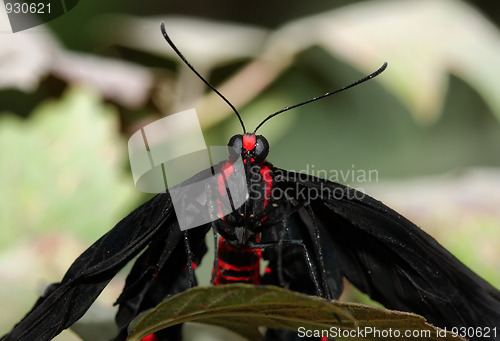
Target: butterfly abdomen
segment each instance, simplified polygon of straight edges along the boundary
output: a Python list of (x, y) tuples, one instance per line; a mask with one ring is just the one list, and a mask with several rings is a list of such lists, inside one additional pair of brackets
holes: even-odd
[(231, 246), (225, 239), (221, 237), (219, 242), (218, 251), (218, 261), (215, 269), (216, 273), (214, 281), (214, 285), (228, 284), (233, 283), (244, 283), (259, 284), (261, 279), (260, 274), (260, 260), (262, 256), (260, 249), (238, 248)]

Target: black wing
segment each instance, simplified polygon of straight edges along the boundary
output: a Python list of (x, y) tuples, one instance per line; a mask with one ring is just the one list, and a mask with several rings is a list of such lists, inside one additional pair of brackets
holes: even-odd
[[(75, 260), (60, 283), (52, 284), (22, 321), (15, 326), (11, 332), (3, 337), (1, 341), (40, 341), (49, 340), (74, 323), (85, 313), (103, 289), (122, 267), (148, 245), (151, 240), (162, 230), (162, 238), (168, 238), (168, 244), (175, 246), (181, 238), (181, 232), (178, 227), (174, 229), (176, 218), (169, 194), (159, 194), (133, 211), (112, 229), (97, 241)], [(174, 247), (170, 248), (167, 252), (173, 251)]]
[[(113, 341), (124, 341), (128, 335), (128, 326), (133, 319), (146, 310), (154, 307), (168, 297), (190, 288), (190, 281), (194, 280), (193, 285), (197, 285), (196, 278), (191, 278), (187, 266), (188, 260), (184, 242), (179, 242), (175, 245), (171, 245), (171, 239), (160, 236), (155, 236), (155, 240), (150, 244), (148, 248), (137, 260), (127, 278), (123, 292), (116, 302), (120, 305), (116, 318), (119, 332)], [(188, 230), (188, 237), (192, 252), (192, 262), (197, 266), (206, 252), (205, 236), (210, 228), (209, 224)], [(155, 333), (156, 339), (161, 340), (181, 340), (181, 325), (177, 325)], [(175, 229), (179, 229), (177, 222)], [(167, 255), (166, 250), (171, 250)]]
[[(294, 173), (274, 168), (274, 173), (280, 175), (276, 185), (303, 200), (300, 196), (301, 189), (310, 194), (311, 218), (299, 211), (291, 215), (288, 219), (293, 223), (307, 225), (315, 224), (319, 228), (320, 236), (320, 243), (325, 254), (331, 254), (325, 260), (327, 267), (336, 266), (340, 269), (341, 274), (362, 291), (389, 308), (417, 313), (427, 318), (430, 322), (442, 327), (500, 327), (500, 292), (469, 269), (444, 248), (434, 239), (408, 220), (380, 202), (360, 192), (346, 186), (303, 174)], [(337, 288), (342, 287), (335, 270), (331, 272), (327, 269), (327, 280), (337, 282)]]

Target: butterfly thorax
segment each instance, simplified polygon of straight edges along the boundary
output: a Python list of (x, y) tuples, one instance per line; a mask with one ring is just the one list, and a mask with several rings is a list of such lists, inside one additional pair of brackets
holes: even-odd
[[(243, 184), (243, 188), (232, 186), (230, 193), (234, 203), (236, 196), (244, 197), (244, 202), (228, 215), (224, 216), (219, 216), (220, 220), (216, 223), (218, 232), (230, 243), (236, 247), (245, 248), (251, 243), (255, 243), (255, 235), (260, 234), (260, 228), (267, 219), (266, 209), (271, 203), (271, 195), (273, 186), (272, 167), (266, 160), (269, 150), (269, 144), (263, 136), (252, 134), (234, 135), (228, 143), (229, 159), (221, 168), (220, 187), (223, 195), (222, 187), (229, 182)], [(243, 180), (234, 182), (234, 178), (245, 175)]]

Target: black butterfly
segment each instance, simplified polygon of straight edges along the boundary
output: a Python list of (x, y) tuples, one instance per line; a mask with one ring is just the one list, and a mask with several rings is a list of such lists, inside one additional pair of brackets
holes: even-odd
[[(120, 306), (116, 319), (120, 332), (115, 340), (125, 340), (128, 323), (141, 312), (156, 305), (166, 297), (196, 285), (192, 266), (199, 264), (206, 251), (205, 236), (212, 227), (218, 251), (215, 256), (213, 281), (216, 285), (235, 282), (274, 284), (298, 291), (328, 298), (338, 298), (343, 290), (343, 277), (347, 279), (362, 291), (389, 308), (418, 313), (439, 327), (467, 327), (496, 328), (500, 333), (500, 292), (474, 273), (417, 226), (377, 200), (346, 186), (312, 176), (279, 169), (266, 161), (270, 146), (267, 140), (256, 132), (267, 120), (283, 112), (352, 87), (375, 77), (385, 70), (386, 64), (372, 74), (346, 87), (281, 110), (269, 116), (251, 133), (247, 133), (238, 111), (191, 66), (169, 38), (162, 23), (162, 31), (166, 40), (184, 62), (233, 109), (241, 123), (244, 134), (231, 137), (228, 145), (229, 159), (198, 174), (179, 187), (216, 176), (218, 183), (194, 194), (197, 204), (187, 208), (197, 214), (205, 209), (211, 212), (212, 222), (181, 232), (170, 192), (159, 194), (133, 211), (77, 258), (60, 283), (52, 284), (22, 321), (8, 334), (3, 337), (3, 341), (49, 340), (74, 323), (83, 315), (108, 283), (123, 266), (141, 252), (128, 277), (122, 294), (117, 301)], [(222, 215), (222, 201), (230, 196), (240, 195), (245, 190), (245, 203), (228, 214)], [(174, 327), (154, 334), (160, 341), (181, 339), (180, 327)], [(294, 339), (294, 333), (269, 330), (267, 339)], [(247, 190), (233, 187), (228, 195), (228, 184), (240, 175)], [(261, 275), (259, 264), (261, 257), (269, 261), (268, 269)]]

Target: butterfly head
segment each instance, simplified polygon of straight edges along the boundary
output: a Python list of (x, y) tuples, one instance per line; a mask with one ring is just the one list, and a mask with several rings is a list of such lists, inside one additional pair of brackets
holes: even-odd
[(267, 140), (264, 136), (247, 133), (242, 135), (236, 135), (231, 138), (228, 144), (229, 154), (231, 159), (236, 159), (241, 156), (244, 163), (249, 164), (261, 163), (265, 160), (269, 152), (269, 144)]

